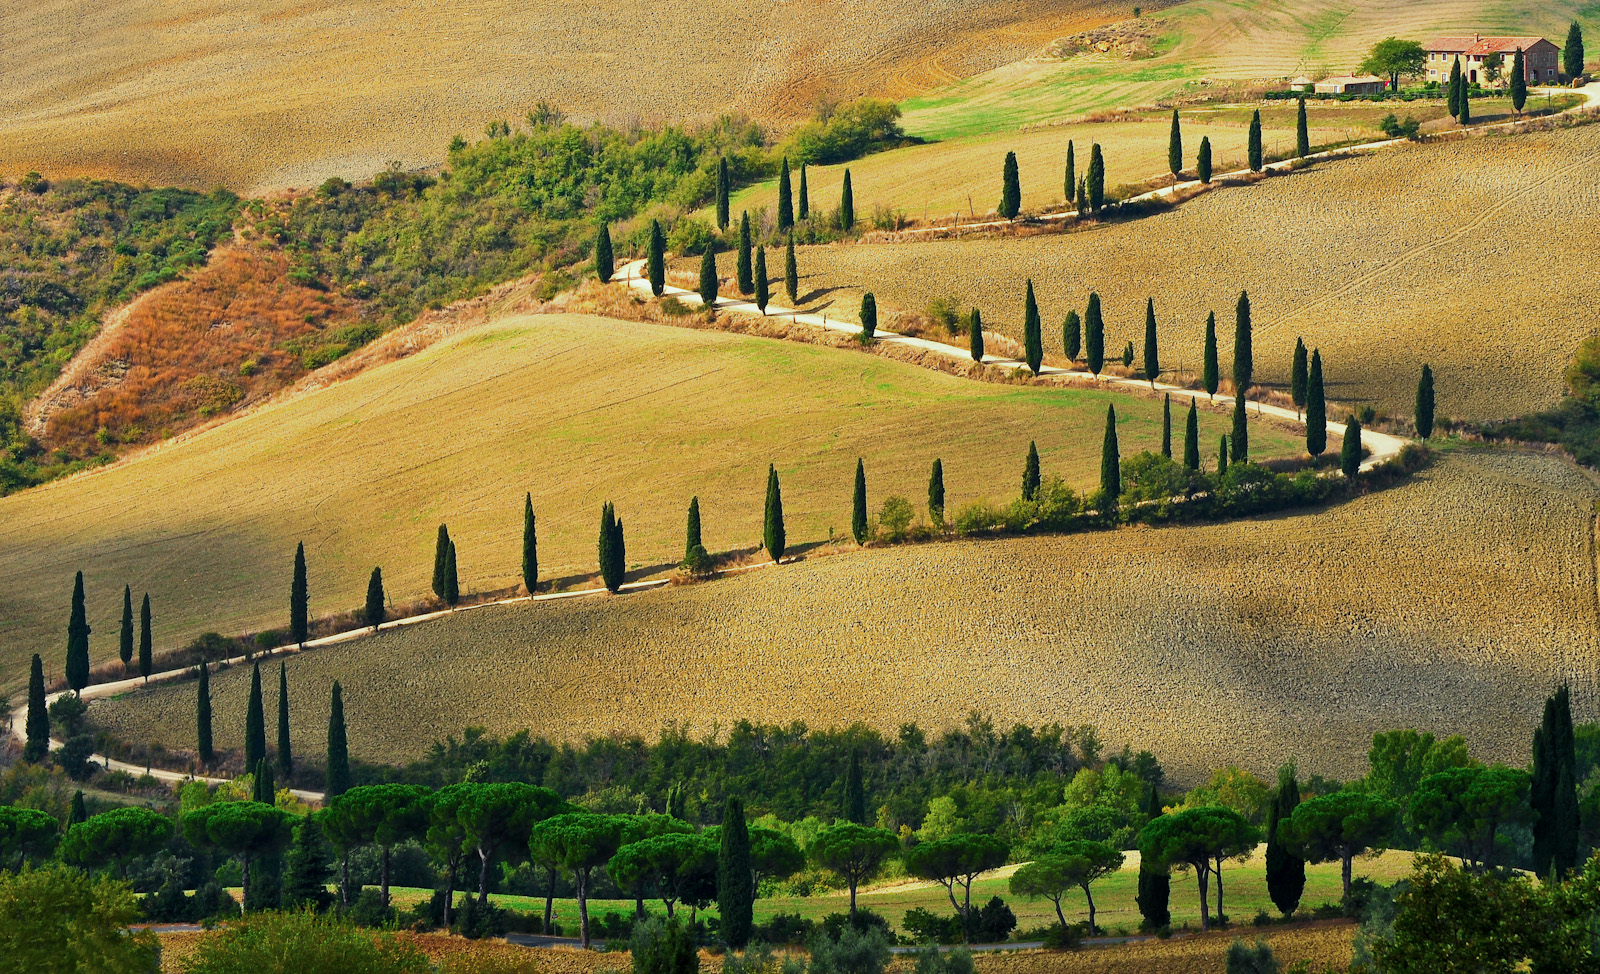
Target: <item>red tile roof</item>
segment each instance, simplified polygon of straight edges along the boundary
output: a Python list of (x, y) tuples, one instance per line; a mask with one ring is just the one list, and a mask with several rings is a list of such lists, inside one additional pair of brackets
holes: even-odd
[(1431, 52), (1459, 53), (1467, 55), (1512, 54), (1519, 48), (1526, 51), (1534, 45), (1546, 39), (1538, 36), (1513, 36), (1485, 37), (1478, 35), (1436, 37), (1424, 45), (1425, 50)]

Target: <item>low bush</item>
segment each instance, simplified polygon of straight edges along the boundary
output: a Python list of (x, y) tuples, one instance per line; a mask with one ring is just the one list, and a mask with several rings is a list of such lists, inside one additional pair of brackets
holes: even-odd
[(941, 951), (936, 946), (930, 945), (916, 952), (913, 974), (975, 974), (975, 967), (971, 952), (964, 949)]
[(1014, 913), (1000, 896), (994, 896), (979, 910), (975, 911), (972, 934), (973, 941), (981, 943), (1000, 943), (1007, 940), (1018, 924)]
[(817, 928), (815, 922), (796, 913), (780, 913), (775, 915), (765, 924), (757, 926), (753, 932), (753, 939), (775, 945), (804, 946), (815, 934)]
[(362, 930), (347, 922), (306, 911), (268, 911), (232, 921), (218, 933), (202, 939), (186, 963), (185, 974), (264, 974), (293, 971), (297, 974), (431, 974), (433, 968), (426, 955), (390, 934), (377, 934)]
[(962, 942), (962, 926), (960, 917), (956, 915), (945, 916), (920, 908), (913, 908), (906, 913), (902, 921), (902, 926), (914, 942), (933, 944), (952, 944)]
[(635, 926), (630, 941), (632, 974), (697, 974), (699, 967), (698, 953), (692, 935), (678, 919), (653, 917)]
[[(875, 914), (858, 910), (856, 917), (869, 916), (881, 923), (881, 927), (869, 923), (865, 930), (851, 925), (848, 916), (835, 933), (829, 933), (826, 920), (823, 931), (813, 940), (808, 974), (884, 974), (892, 957), (891, 946), (893, 939), (887, 930), (887, 922)], [(829, 920), (841, 916), (835, 913)]]

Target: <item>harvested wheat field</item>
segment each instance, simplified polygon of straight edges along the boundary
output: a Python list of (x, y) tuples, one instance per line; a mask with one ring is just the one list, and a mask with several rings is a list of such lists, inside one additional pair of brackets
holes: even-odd
[(1020, 336), (1025, 279), (1034, 279), (1045, 323), (1046, 350), (1061, 351), (1060, 320), (1097, 290), (1105, 303), (1106, 349), (1113, 353), (1129, 341), (1142, 348), (1145, 299), (1153, 296), (1161, 329), (1161, 361), (1195, 369), (1201, 357), (1206, 312), (1216, 310), (1226, 373), (1237, 293), (1247, 287), (1254, 303), (1256, 379), (1286, 387), (1295, 337), (1322, 349), (1332, 398), (1409, 416), (1420, 366), (1430, 362), (1437, 377), (1440, 414), (1476, 419), (1505, 417), (1551, 406), (1561, 397), (1563, 371), (1578, 343), (1594, 331), (1590, 269), (1600, 210), (1600, 125), (1574, 129), (1400, 148), (1208, 193), (1159, 215), (1067, 235), (816, 248), (801, 252), (799, 263), (807, 289), (824, 290), (840, 308), (854, 308), (861, 290), (874, 290), (880, 306), (919, 309), (934, 295), (950, 295), (982, 307), (985, 326)]
[[(862, 720), (887, 729), (909, 719), (937, 728), (958, 724), (974, 709), (1008, 722), (1094, 723), (1111, 746), (1154, 749), (1176, 780), (1192, 782), (1231, 762), (1265, 776), (1293, 756), (1307, 773), (1358, 776), (1372, 732), (1404, 725), (1467, 736), (1478, 758), (1521, 764), (1545, 694), (1557, 678), (1571, 679), (1579, 707), (1593, 707), (1598, 644), (1591, 524), (1600, 491), (1586, 474), (1553, 457), (1478, 451), (1450, 456), (1398, 487), (1323, 511), (1207, 526), (925, 545), (821, 558), (706, 584), (607, 598), (486, 609), (303, 654), (287, 664), (300, 701), (295, 748), (320, 753), (329, 683), (343, 682), (353, 756), (395, 762), (420, 755), (433, 739), (477, 723), (504, 735), (523, 728), (564, 740), (605, 728), (653, 736), (671, 720), (705, 730), (740, 719), (828, 726)], [(93, 705), (92, 716), (129, 739), (184, 747), (192, 734), (193, 686), (176, 683)], [(212, 679), (219, 747), (235, 746), (242, 731), (249, 669), (235, 668)]]
[[(571, 314), (513, 318), (476, 329), (398, 362), (160, 447), (130, 462), (0, 499), (0, 608), (5, 646), (0, 673), (8, 684), (20, 680), (31, 652), (44, 652), (48, 672), (60, 672), (59, 640), (75, 570), (85, 570), (95, 661), (114, 658), (123, 584), (153, 597), (158, 649), (211, 630), (226, 633), (287, 624), (287, 584), (296, 541), (306, 543), (313, 614), (352, 610), (361, 604), (372, 566), (382, 566), (390, 600), (403, 604), (428, 592), (436, 527), (446, 521), (459, 550), (462, 591), (493, 591), (518, 583), (524, 491), (531, 491), (539, 520), (541, 577), (572, 583), (594, 573), (600, 505), (612, 499), (625, 526), (634, 576), (661, 575), (682, 560), (686, 505), (698, 494), (710, 551), (750, 548), (759, 542), (768, 462), (782, 477), (790, 547), (814, 544), (849, 531), (851, 485), (857, 456), (866, 460), (873, 511), (890, 492), (910, 498), (922, 510), (931, 460), (943, 458), (951, 511), (977, 497), (1014, 498), (1030, 440), (1038, 440), (1045, 470), (1082, 489), (1097, 483), (1105, 407), (1117, 404), (1125, 452), (1159, 447), (1161, 403), (1123, 394), (981, 383), (849, 350)], [(1295, 453), (1299, 435), (1269, 423), (1257, 425), (1252, 447), (1263, 456)], [(1230, 417), (1205, 413), (1204, 442), (1216, 443)]]
[(455, 2), (352, 0), (248, 0), (222, 5), (194, 0), (2, 0), (0, 19), (6, 26), (7, 52), (0, 79), (0, 173), (109, 176), (129, 181), (258, 192), (277, 187), (314, 185), (327, 176), (367, 177), (394, 159), (407, 167), (437, 163), (454, 134), (478, 134), (491, 119), (519, 120), (541, 99), (582, 118), (613, 121), (708, 121), (730, 111), (783, 122), (807, 114), (817, 99), (879, 94), (900, 96), (1024, 57), (1059, 34), (1101, 18), (1085, 0), (936, 0), (930, 3), (763, 2), (591, 4), (570, 0)]

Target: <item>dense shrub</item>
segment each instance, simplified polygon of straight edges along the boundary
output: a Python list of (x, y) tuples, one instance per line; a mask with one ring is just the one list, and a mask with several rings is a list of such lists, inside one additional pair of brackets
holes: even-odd
[(698, 953), (692, 936), (679, 920), (653, 917), (636, 925), (630, 941), (632, 974), (697, 974), (699, 967)]
[(986, 943), (999, 943), (1008, 939), (1018, 923), (1013, 910), (998, 896), (993, 896), (981, 909), (974, 911), (972, 937), (975, 942)]
[[(892, 936), (888, 934), (886, 921), (881, 928), (870, 924), (865, 931), (847, 923), (839, 928), (837, 934), (827, 932), (826, 928), (812, 942), (808, 974), (883, 974), (892, 956), (891, 950)], [(858, 918), (864, 915), (882, 918), (864, 911), (857, 911)]]
[(792, 163), (825, 164), (849, 161), (870, 152), (893, 147), (907, 141), (899, 123), (901, 109), (890, 101), (867, 98), (823, 112), (793, 132), (783, 150)]
[(902, 926), (910, 937), (917, 943), (944, 944), (959, 943), (962, 939), (962, 924), (959, 915), (942, 915), (920, 908), (913, 908), (906, 913), (902, 922)]
[(757, 926), (753, 932), (753, 941), (776, 945), (802, 946), (809, 942), (816, 932), (816, 923), (796, 913), (780, 913), (773, 916), (767, 923)]
[(127, 931), (127, 925), (139, 920), (139, 910), (126, 884), (58, 866), (37, 870), (25, 869), (19, 873), (0, 871), (0, 963), (6, 970), (58, 974), (90, 970), (102, 974), (144, 974), (157, 968), (159, 949), (153, 934)]
[(369, 933), (346, 922), (305, 911), (257, 913), (229, 923), (220, 933), (202, 939), (185, 965), (187, 974), (348, 974), (432, 974), (432, 964), (416, 948), (395, 939), (392, 935)]

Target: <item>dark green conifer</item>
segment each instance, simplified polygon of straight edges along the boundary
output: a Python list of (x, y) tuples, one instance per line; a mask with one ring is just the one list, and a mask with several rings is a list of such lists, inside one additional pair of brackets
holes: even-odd
[(658, 220), (652, 220), (647, 253), (647, 273), (653, 295), (659, 298), (664, 293), (665, 281), (665, 237)]
[(281, 894), (283, 909), (297, 909), (308, 908), (316, 912), (323, 912), (332, 906), (334, 898), (327, 888), (334, 880), (332, 865), (336, 856), (324, 838), (319, 816), (311, 815), (303, 818), (295, 828), (293, 842), (285, 858), (285, 872)]
[(685, 558), (687, 560), (694, 556), (697, 548), (703, 547), (700, 509), (697, 496), (693, 496), (687, 512)]
[(1296, 129), (1296, 151), (1297, 157), (1304, 158), (1310, 154), (1306, 100), (1303, 96), (1298, 99), (1298, 105)]
[(1340, 455), (1341, 472), (1348, 478), (1353, 478), (1358, 474), (1362, 459), (1362, 449), (1361, 438), (1362, 428), (1358, 418), (1352, 415), (1347, 418), (1345, 432), (1342, 439)]
[(809, 220), (810, 214), (807, 174), (807, 165), (802, 162), (799, 192), (797, 218), (801, 220)]
[(1581, 813), (1574, 781), (1576, 774), (1576, 746), (1568, 686), (1562, 685), (1547, 699), (1540, 725), (1534, 733), (1530, 802), (1534, 814), (1532, 860), (1535, 869), (1540, 876), (1563, 878), (1579, 865)]
[(1299, 414), (1304, 408), (1307, 400), (1309, 375), (1308, 370), (1308, 353), (1302, 339), (1297, 337), (1295, 349), (1293, 354), (1291, 372), (1291, 397)]
[(1063, 349), (1071, 363), (1076, 363), (1082, 352), (1082, 325), (1080, 315), (1075, 310), (1067, 312), (1063, 324)]
[(754, 290), (753, 245), (748, 211), (742, 211), (739, 233), (736, 269), (736, 282), (740, 294), (751, 294)]
[(1014, 151), (1008, 151), (1003, 166), (1003, 184), (1001, 198), (996, 212), (1004, 219), (1013, 220), (1020, 214), (1021, 191), (1017, 159)]
[(1305, 861), (1296, 854), (1294, 842), (1286, 840), (1280, 831), (1282, 824), (1288, 821), (1301, 800), (1293, 763), (1280, 768), (1277, 789), (1267, 807), (1265, 869), (1269, 896), (1285, 918), (1295, 913), (1305, 886)]
[(615, 270), (612, 242), (608, 224), (602, 222), (598, 230), (595, 247), (595, 260), (597, 277), (601, 283), (609, 283)]
[(452, 540), (447, 553), (447, 563), (445, 580), (446, 586), (444, 601), (452, 608), (458, 604), (460, 595), (457, 565), (457, 546)]
[(260, 803), (272, 805), (276, 800), (276, 785), (271, 762), (267, 759), (263, 759), (250, 766), (253, 770), (252, 795), (252, 800)]
[(1464, 76), (1459, 83), (1460, 93), (1458, 99), (1458, 108), (1459, 112), (1458, 119), (1459, 123), (1464, 126), (1470, 124), (1472, 120), (1470, 101), (1470, 84)]
[(1187, 469), (1196, 471), (1200, 470), (1200, 454), (1197, 409), (1196, 401), (1192, 398), (1186, 424), (1184, 454), (1184, 465)]
[(1239, 463), (1248, 462), (1249, 458), (1248, 426), (1246, 400), (1241, 396), (1235, 397), (1232, 421), (1232, 433), (1230, 437), (1230, 463)]
[(75, 791), (71, 802), (67, 825), (68, 831), (73, 826), (85, 822), (89, 817), (86, 807), (84, 792), (80, 789)]
[(875, 298), (871, 292), (866, 292), (861, 299), (860, 314), (861, 329), (860, 338), (863, 343), (869, 343), (874, 340), (877, 318)]
[(769, 475), (766, 494), (763, 538), (764, 546), (774, 563), (779, 563), (786, 549), (786, 536), (780, 484), (774, 465), (769, 465)]
[(252, 769), (266, 757), (266, 739), (264, 719), (264, 710), (260, 674), (259, 661), (253, 667), (246, 714), (246, 724), (244, 738), (245, 757), (245, 768)]
[(770, 299), (769, 282), (769, 276), (765, 254), (764, 245), (758, 245), (755, 264), (754, 296), (758, 310), (765, 314)]
[(1147, 312), (1146, 316), (1143, 361), (1145, 376), (1153, 388), (1155, 380), (1161, 375), (1162, 369), (1159, 356), (1157, 340), (1157, 325), (1153, 307), (1153, 298), (1147, 298)]
[(1176, 183), (1183, 168), (1183, 153), (1179, 114), (1178, 110), (1174, 108), (1172, 116), (1169, 136), (1168, 157), (1169, 169)]
[(1523, 49), (1519, 48), (1515, 51), (1509, 86), (1509, 94), (1515, 111), (1520, 115), (1527, 101), (1526, 69)]
[(852, 499), (852, 534), (858, 545), (864, 545), (868, 537), (867, 491), (863, 460), (859, 458), (853, 486)]
[(617, 571), (615, 554), (616, 536), (616, 521), (612, 503), (608, 501), (603, 504), (600, 527), (598, 534), (598, 555), (597, 560), (601, 579), (606, 589), (614, 593), (619, 590), (622, 580), (621, 574)]
[(715, 197), (717, 226), (721, 230), (726, 230), (730, 224), (730, 205), (731, 183), (728, 164), (726, 157), (721, 157), (718, 162)]
[(1210, 184), (1213, 170), (1212, 163), (1212, 151), (1209, 137), (1203, 137), (1199, 147), (1196, 170), (1198, 179), (1204, 184)]
[(855, 219), (852, 184), (850, 169), (845, 169), (843, 176), (843, 180), (839, 210), (839, 228), (847, 233), (855, 227)]
[(23, 751), (23, 761), (39, 764), (47, 758), (49, 751), (50, 722), (46, 700), (45, 685), (41, 656), (37, 653), (32, 656), (28, 689), (28, 700), (25, 729), (25, 745)]
[(202, 764), (210, 764), (214, 759), (212, 727), (212, 712), (209, 688), (209, 676), (207, 664), (203, 659), (200, 664), (197, 691), (196, 717), (197, 721), (197, 755)]
[(1133, 343), (1129, 340), (1125, 345), (1121, 358), (1122, 364), (1126, 367), (1131, 367), (1134, 360), (1135, 355)]
[(1172, 459), (1172, 428), (1171, 397), (1168, 393), (1164, 398), (1161, 449), (1162, 456)]
[(1075, 203), (1077, 216), (1081, 219), (1086, 218), (1089, 214), (1089, 199), (1086, 176), (1080, 176), (1077, 191)]
[(386, 620), (386, 601), (381, 568), (375, 566), (370, 575), (363, 615), (363, 621), (375, 630)]
[(798, 303), (798, 279), (796, 255), (793, 232), (788, 235), (785, 259), (785, 290), (792, 305)]
[(131, 595), (131, 586), (125, 585), (124, 602), (120, 623), (119, 640), (119, 657), (125, 669), (132, 663), (135, 645), (133, 610)]
[(982, 320), (980, 310), (976, 306), (971, 310), (969, 324), (969, 350), (973, 361), (981, 363), (985, 353)]
[[(1145, 923), (1149, 929), (1158, 931), (1170, 926), (1170, 866), (1148, 861), (1141, 861), (1138, 874), (1136, 897), (1136, 904)], [(1153, 819), (1162, 814), (1161, 802), (1153, 787), (1147, 787), (1145, 797), (1142, 802), (1144, 812), (1147, 818)]]
[(1207, 319), (1203, 357), (1203, 365), (1202, 386), (1212, 399), (1220, 386), (1220, 375), (1215, 316), (1214, 312), (1210, 312)]
[(853, 748), (848, 759), (844, 787), (842, 817), (844, 821), (860, 825), (870, 825), (863, 773), (859, 752)]
[(716, 893), (721, 920), (720, 935), (735, 950), (743, 949), (749, 942), (753, 925), (754, 880), (751, 862), (751, 844), (743, 803), (736, 795), (727, 799), (720, 835), (717, 866)]
[(298, 544), (294, 563), (290, 597), (290, 637), (293, 642), (303, 645), (309, 636), (309, 618), (307, 573), (303, 542)]
[(1042, 341), (1041, 320), (1031, 279), (1026, 283), (1024, 318), (1024, 342), (1026, 363), (1035, 376), (1041, 371), (1043, 350)]
[(1573, 80), (1584, 74), (1586, 63), (1583, 34), (1581, 26), (1575, 19), (1570, 25), (1562, 51), (1563, 73), (1568, 81)]
[(942, 461), (936, 457), (932, 464), (928, 489), (928, 500), (930, 521), (937, 525), (943, 525), (944, 519), (945, 493), (942, 466)]
[(1423, 364), (1415, 398), (1415, 425), (1419, 437), (1425, 440), (1432, 436), (1434, 425), (1434, 381), (1430, 366)]
[(280, 675), (277, 714), (277, 751), (276, 758), (278, 770), (283, 778), (288, 781), (292, 775), (294, 766), (290, 733), (289, 698), (286, 668), (286, 664), (280, 661)]
[(539, 579), (536, 518), (531, 502), (531, 492), (525, 492), (525, 501), (521, 566), (521, 574), (524, 585), (530, 596), (536, 591)]
[(1120, 467), (1120, 458), (1116, 414), (1112, 405), (1108, 405), (1108, 409), (1103, 444), (1101, 470), (1101, 490), (1105, 497), (1114, 505), (1122, 490)]
[(436, 540), (435, 557), (431, 587), (436, 597), (442, 600), (445, 598), (447, 584), (446, 579), (449, 553), (451, 542), (446, 524), (441, 524), (438, 529)]
[(708, 244), (703, 254), (700, 267), (698, 293), (705, 307), (710, 310), (714, 309), (719, 293), (719, 278), (713, 245)]
[(1022, 500), (1029, 502), (1036, 500), (1038, 491), (1041, 481), (1041, 464), (1035, 441), (1030, 441), (1029, 449), (1022, 478)]
[(1327, 438), (1327, 422), (1323, 370), (1320, 354), (1320, 350), (1313, 350), (1307, 385), (1307, 401), (1305, 409), (1306, 445), (1308, 453), (1314, 458), (1318, 457), (1326, 450)]
[(1084, 316), (1086, 357), (1089, 370), (1097, 377), (1103, 369), (1105, 357), (1104, 344), (1104, 326), (1101, 311), (1101, 302), (1097, 293), (1091, 293)]
[(1228, 436), (1222, 435), (1220, 439), (1217, 472), (1219, 476), (1225, 473), (1228, 465), (1229, 451)]
[(781, 163), (778, 185), (777, 210), (777, 229), (780, 233), (788, 231), (794, 225), (794, 211), (792, 199), (791, 176), (788, 160), (785, 156)]
[(1459, 118), (1462, 89), (1461, 83), (1462, 77), (1461, 63), (1458, 55), (1454, 61), (1449, 79), (1447, 93), (1447, 103), (1449, 114), (1454, 118)]
[(1064, 181), (1064, 198), (1068, 203), (1072, 203), (1076, 200), (1077, 177), (1075, 170), (1075, 153), (1073, 141), (1069, 139), (1066, 158)]
[(1253, 377), (1253, 333), (1251, 307), (1247, 292), (1242, 290), (1236, 306), (1236, 325), (1233, 364), (1233, 378), (1235, 395), (1242, 397), (1250, 387)]
[(83, 572), (77, 571), (75, 578), (69, 621), (65, 673), (69, 687), (76, 692), (87, 686), (90, 678), (90, 655), (89, 638), (92, 628), (87, 624)]
[(1091, 157), (1088, 175), (1088, 186), (1089, 208), (1091, 212), (1098, 213), (1104, 204), (1105, 200), (1105, 165), (1102, 151), (1098, 143), (1093, 143), (1091, 151)]
[(1247, 150), (1249, 168), (1256, 173), (1262, 171), (1264, 163), (1261, 121), (1259, 108), (1253, 114), (1249, 129)]
[(147, 680), (153, 670), (153, 638), (151, 604), (149, 596), (147, 592), (143, 597), (140, 614), (140, 632), (138, 654), (140, 675)]
[(351, 785), (351, 779), (342, 695), (342, 688), (336, 680), (332, 685), (327, 740), (327, 759), (325, 781), (325, 801), (331, 800), (345, 793)]

